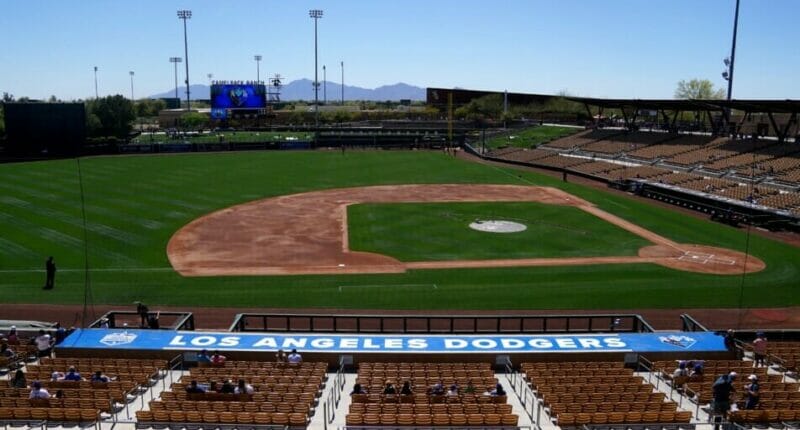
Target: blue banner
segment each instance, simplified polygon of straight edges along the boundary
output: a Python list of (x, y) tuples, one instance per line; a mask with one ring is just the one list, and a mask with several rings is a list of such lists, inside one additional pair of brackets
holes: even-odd
[(572, 352), (576, 353), (599, 352), (712, 352), (725, 350), (722, 336), (708, 332), (681, 332), (551, 335), (375, 335), (264, 333), (172, 331), (163, 330), (77, 329), (58, 348), (120, 349), (129, 350), (166, 350), (197, 351), (204, 349), (226, 351), (268, 351), (297, 349), (302, 352), (349, 353), (503, 353)]

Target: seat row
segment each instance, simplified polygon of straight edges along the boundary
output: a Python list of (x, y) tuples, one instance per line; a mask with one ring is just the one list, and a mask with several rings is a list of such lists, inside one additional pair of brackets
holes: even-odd
[(661, 423), (687, 423), (691, 422), (692, 414), (690, 411), (671, 411), (667, 412), (613, 412), (607, 413), (603, 412), (589, 413), (564, 413), (560, 414), (554, 419), (554, 423), (562, 428), (567, 427), (587, 425), (622, 424)]
[(289, 372), (308, 369), (320, 369), (327, 372), (328, 364), (325, 362), (313, 362), (291, 363), (266, 362), (262, 361), (243, 361), (227, 360), (220, 366), (216, 365), (213, 367), (205, 367), (210, 369), (217, 368), (233, 369), (270, 370)]
[(248, 379), (252, 377), (273, 378), (288, 378), (315, 377), (324, 378), (326, 374), (325, 369), (309, 368), (299, 368), (295, 369), (283, 368), (259, 369), (234, 368), (216, 367), (196, 367), (189, 370), (191, 375), (214, 377), (244, 377)]
[(398, 363), (384, 362), (366, 362), (359, 364), (359, 372), (370, 370), (398, 370), (407, 369), (412, 371), (417, 369), (445, 371), (450, 370), (491, 370), (491, 363), (427, 363), (405, 362)]
[(161, 369), (166, 369), (168, 366), (168, 361), (161, 359), (140, 359), (118, 358), (85, 358), (63, 357), (42, 357), (39, 363), (41, 365), (51, 365), (63, 368), (78, 364), (86, 364), (95, 367), (111, 366), (130, 367), (150, 366)]
[(387, 383), (391, 382), (395, 387), (399, 389), (401, 384), (407, 381), (410, 383), (412, 390), (416, 392), (425, 391), (436, 384), (441, 383), (443, 387), (447, 388), (454, 384), (462, 388), (472, 385), (478, 391), (482, 392), (495, 387), (498, 381), (494, 376), (489, 377), (475, 378), (419, 378), (397, 379), (369, 378), (358, 377), (355, 382), (368, 389), (368, 392), (382, 392)]
[(587, 413), (604, 412), (608, 413), (615, 412), (666, 412), (677, 411), (677, 404), (674, 402), (635, 402), (631, 403), (625, 402), (604, 402), (602, 403), (550, 403), (549, 406), (551, 415), (558, 415), (562, 413)]
[(0, 422), (13, 420), (18, 421), (29, 421), (68, 422), (77, 422), (94, 423), (98, 421), (100, 417), (100, 410), (91, 408), (44, 408), (22, 407), (8, 408), (0, 407)]
[(501, 404), (486, 403), (486, 404), (469, 403), (463, 404), (456, 403), (446, 404), (390, 404), (368, 403), (351, 403), (349, 409), (349, 413), (379, 413), (422, 414), (440, 414), (447, 413), (451, 414), (474, 413), (487, 414), (491, 413), (504, 414), (508, 414), (512, 412), (512, 405), (507, 403)]
[[(763, 424), (800, 421), (800, 409), (777, 409), (773, 410), (739, 410), (730, 412), (728, 417), (731, 422), (738, 423), (765, 423)], [(782, 424), (775, 427), (782, 428)]]
[(461, 394), (457, 396), (437, 395), (430, 395), (421, 393), (410, 395), (395, 395), (373, 394), (355, 394), (351, 395), (351, 403), (388, 403), (429, 404), (452, 403), (507, 403), (507, 396), (492, 396), (481, 394)]
[(519, 419), (518, 415), (511, 414), (403, 414), (349, 413), (346, 417), (346, 426), (353, 426), (467, 426), (474, 427), (481, 426), (485, 427), (516, 426)]
[(665, 398), (664, 392), (638, 392), (636, 393), (570, 393), (552, 394), (541, 397), (546, 407), (551, 404), (568, 403), (598, 403), (630, 403), (628, 404), (639, 403), (663, 402)]
[[(85, 399), (97, 399), (112, 400), (120, 403), (124, 403), (126, 398), (126, 393), (130, 390), (114, 389), (109, 389), (90, 388), (86, 389), (60, 389), (64, 398), (80, 400)], [(30, 390), (25, 389), (7, 389), (3, 391), (7, 394), (0, 398), (0, 403), (7, 399), (13, 400), (20, 399), (29, 399)], [(51, 389), (49, 394), (55, 395), (58, 389)], [(12, 394), (16, 391), (16, 395)]]
[(628, 375), (620, 376), (605, 376), (599, 375), (592, 377), (587, 377), (583, 376), (573, 377), (569, 376), (565, 377), (536, 377), (530, 379), (531, 387), (535, 389), (541, 386), (573, 385), (580, 384), (580, 385), (593, 383), (602, 384), (613, 384), (620, 385), (635, 384), (640, 385), (644, 381), (641, 376)]
[(551, 369), (553, 370), (527, 368), (523, 370), (528, 378), (539, 377), (566, 377), (570, 376), (575, 377), (579, 376), (586, 377), (609, 376), (618, 376), (633, 375), (633, 370), (625, 368), (616, 368), (604, 369), (601, 371), (598, 369)]
[(527, 369), (556, 370), (564, 369), (565, 370), (572, 369), (624, 369), (624, 363), (620, 361), (608, 361), (586, 362), (578, 362), (526, 362), (521, 364), (521, 368), (524, 372)]
[(180, 379), (191, 381), (191, 380), (206, 381), (214, 380), (221, 381), (228, 379), (235, 381), (239, 379), (244, 379), (250, 383), (267, 384), (315, 384), (321, 386), (325, 378), (325, 374), (319, 375), (283, 375), (279, 376), (267, 375), (261, 375), (250, 373), (228, 372), (196, 372), (194, 368), (187, 377), (185, 376)]
[(207, 412), (205, 411), (226, 412), (274, 412), (293, 413), (297, 412), (308, 413), (314, 403), (300, 402), (283, 402), (279, 403), (265, 402), (214, 401), (209, 402), (201, 401), (195, 401), (151, 400), (149, 403), (150, 410), (154, 411), (159, 410), (173, 411), (177, 410)]
[(137, 428), (143, 428), (154, 427), (161, 428), (172, 423), (199, 423), (215, 425), (224, 424), (279, 425), (297, 427), (307, 427), (309, 420), (308, 415), (303, 413), (236, 412), (196, 411), (168, 411), (164, 410), (150, 411), (140, 411), (136, 411)]
[[(308, 392), (298, 393), (279, 393), (275, 392), (269, 393), (263, 393), (257, 392), (252, 395), (252, 401), (255, 402), (288, 403), (301, 402), (307, 404), (314, 403), (317, 396), (316, 392), (312, 393)], [(163, 391), (160, 396), (161, 399), (167, 401), (184, 401), (189, 400), (189, 395), (184, 391)]]
[(65, 398), (57, 399), (53, 398), (49, 399), (32, 399), (20, 397), (15, 399), (9, 398), (4, 398), (0, 399), (0, 407), (5, 408), (61, 408), (76, 409), (80, 408), (87, 409), (97, 409), (103, 412), (113, 412), (113, 401), (108, 398)]
[(649, 384), (632, 384), (628, 385), (606, 384), (600, 384), (589, 383), (585, 384), (562, 385), (546, 386), (537, 387), (536, 391), (542, 395), (569, 393), (649, 393), (653, 391), (654, 387)]

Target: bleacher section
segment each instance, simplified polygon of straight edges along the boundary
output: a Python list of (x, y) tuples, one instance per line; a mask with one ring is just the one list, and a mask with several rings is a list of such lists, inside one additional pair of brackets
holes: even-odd
[[(520, 417), (512, 413), (511, 405), (507, 404), (507, 396), (491, 396), (487, 394), (498, 383), (489, 363), (362, 363), (359, 367), (356, 382), (366, 389), (369, 394), (355, 394), (351, 396), (351, 402), (346, 419), (347, 425), (356, 426), (516, 426)], [(409, 395), (391, 394), (381, 394), (387, 383), (397, 385), (397, 391), (405, 381), (410, 382), (413, 393)], [(455, 383), (460, 389), (459, 395), (429, 394), (429, 389), (436, 384), (440, 384), (446, 389)], [(474, 392), (464, 392), (467, 386), (473, 387)]]
[[(222, 366), (192, 368), (180, 381), (172, 384), (169, 391), (162, 392), (159, 400), (149, 401), (149, 409), (136, 412), (137, 428), (158, 427), (162, 423), (187, 423), (191, 424), (214, 423), (264, 426), (273, 425), (304, 427), (308, 424), (310, 415), (314, 412), (317, 400), (325, 383), (327, 363), (282, 364), (269, 362), (245, 361), (228, 361)], [(255, 389), (253, 394), (187, 393), (186, 388), (191, 380), (205, 387), (215, 380), (220, 386), (224, 380), (236, 381), (242, 378)]]
[(554, 424), (564, 427), (592, 425), (659, 423), (689, 423), (692, 417), (691, 411), (678, 411), (677, 403), (665, 401), (665, 393), (657, 392), (651, 384), (645, 383), (642, 377), (634, 375), (632, 369), (623, 367), (623, 362), (566, 362), (540, 363), (522, 363), (521, 368), (534, 392), (542, 401), (547, 409)]
[(737, 391), (744, 391), (744, 386), (748, 383), (747, 376), (751, 374), (757, 375), (760, 387), (760, 395), (757, 409), (751, 410), (744, 410), (744, 401), (743, 396), (737, 396), (737, 411), (731, 411), (729, 419), (734, 422), (740, 423), (768, 425), (772, 423), (800, 420), (800, 392), (800, 385), (796, 382), (786, 382), (785, 376), (781, 374), (770, 374), (768, 367), (761, 367), (753, 368), (753, 361), (733, 360), (708, 360), (703, 362), (703, 375), (690, 377), (672, 378), (672, 374), (678, 366), (678, 361), (658, 361), (653, 363), (655, 369), (667, 380), (672, 380), (673, 385), (682, 389), (699, 405), (709, 405), (712, 399), (712, 385), (718, 376), (732, 372), (737, 372), (739, 376), (734, 385)]
[(767, 140), (733, 140), (725, 137), (715, 138), (706, 135), (672, 134), (657, 132), (627, 132), (620, 130), (589, 130), (550, 142), (535, 149), (506, 148), (489, 153), (491, 157), (584, 175), (608, 181), (645, 180), (721, 197), (755, 204), (800, 215), (800, 148), (794, 143), (779, 143)]

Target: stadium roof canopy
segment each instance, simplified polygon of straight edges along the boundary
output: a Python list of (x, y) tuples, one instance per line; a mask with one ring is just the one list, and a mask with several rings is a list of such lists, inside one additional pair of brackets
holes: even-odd
[(694, 111), (699, 110), (723, 110), (728, 108), (743, 111), (749, 113), (795, 113), (800, 112), (800, 100), (733, 100), (729, 101), (708, 99), (607, 99), (576, 97), (566, 97), (567, 99), (592, 106), (616, 109), (628, 108), (662, 110)]

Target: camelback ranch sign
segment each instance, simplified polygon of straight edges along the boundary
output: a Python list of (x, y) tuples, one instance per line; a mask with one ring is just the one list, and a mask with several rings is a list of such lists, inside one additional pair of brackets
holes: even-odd
[(302, 352), (319, 353), (533, 353), (571, 352), (576, 353), (601, 352), (712, 352), (725, 350), (722, 336), (708, 332), (611, 333), (607, 334), (535, 335), (397, 335), (379, 334), (371, 335), (246, 333), (151, 330), (91, 329), (78, 329), (61, 344), (59, 348), (196, 351), (206, 349), (225, 351), (269, 352), (279, 349), (297, 349)]

